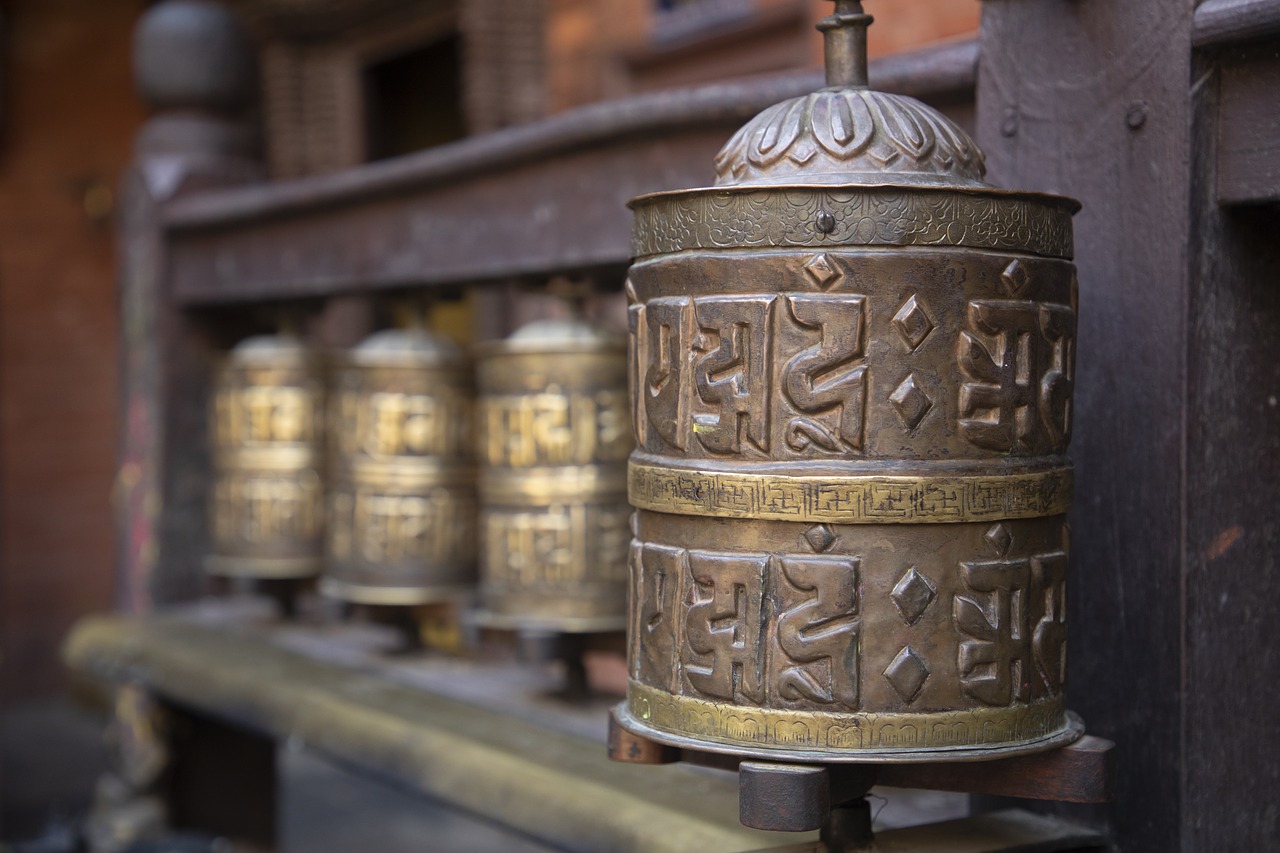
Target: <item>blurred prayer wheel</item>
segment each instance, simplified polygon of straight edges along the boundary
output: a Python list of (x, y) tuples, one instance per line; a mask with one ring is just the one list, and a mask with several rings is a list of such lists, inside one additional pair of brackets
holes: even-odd
[(625, 340), (577, 320), (532, 322), (503, 341), (484, 347), (478, 360), (478, 404), (482, 540), (480, 625), (499, 629), (581, 633), (624, 629), (626, 621), (626, 561), (630, 511), (626, 498), (626, 459), (632, 447), (627, 406)]
[(475, 586), (475, 495), (471, 429), (472, 381), (469, 366), (459, 347), (419, 326), (375, 333), (336, 362), (330, 396), (331, 473), (325, 574), (320, 584), (323, 594), (354, 603), (376, 605), (417, 605), (464, 596)]
[(1077, 311), (1071, 199), (997, 189), (984, 182), (984, 156), (965, 131), (914, 99), (870, 91), (866, 81), (866, 26), (861, 3), (841, 0), (826, 20), (828, 88), (772, 107), (747, 124), (717, 155), (715, 187), (654, 194), (635, 199), (634, 263), (629, 278), (632, 406), (638, 446), (629, 467), (629, 494), (638, 511), (630, 558), (629, 690), (619, 721), (636, 734), (677, 746), (791, 760), (870, 762), (987, 758), (1048, 748), (1077, 738), (1082, 726), (1065, 708), (1066, 591), (1072, 468), (1068, 459)]
[(324, 380), (319, 358), (303, 341), (292, 334), (253, 336), (232, 349), (218, 372), (211, 411), (213, 483), (210, 506), (212, 552), (206, 559), (206, 571), (216, 575), (265, 579), (291, 579), (312, 577), (320, 572), (324, 507), (322, 464)]

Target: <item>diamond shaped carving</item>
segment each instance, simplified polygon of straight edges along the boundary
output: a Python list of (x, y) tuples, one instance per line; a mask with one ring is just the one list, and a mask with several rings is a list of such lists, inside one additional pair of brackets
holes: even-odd
[(830, 548), (835, 541), (836, 537), (826, 525), (818, 525), (811, 528), (804, 534), (806, 539), (814, 550), (819, 553), (824, 552)]
[(914, 430), (933, 406), (932, 400), (920, 389), (914, 378), (914, 374), (909, 374), (890, 396), (889, 400), (893, 403), (899, 414), (908, 428)]
[(1025, 265), (1019, 260), (1014, 260), (1006, 267), (1001, 276), (1004, 286), (1011, 295), (1018, 296), (1024, 291), (1030, 282), (1030, 274)]
[(930, 674), (930, 670), (924, 660), (909, 646), (904, 646), (883, 673), (886, 679), (903, 701), (909, 704), (916, 699)]
[(892, 600), (907, 625), (914, 625), (922, 616), (936, 597), (936, 588), (929, 579), (918, 571), (916, 567), (911, 567), (897, 583), (890, 595)]
[(804, 269), (817, 285), (824, 290), (829, 288), (834, 282), (840, 278), (841, 274), (835, 265), (826, 254), (817, 254), (805, 264)]
[(913, 295), (900, 308), (891, 321), (911, 351), (915, 351), (935, 328), (935, 324), (917, 297)]
[(997, 551), (1002, 556), (1006, 555), (1012, 543), (1012, 535), (1006, 526), (1002, 523), (997, 523), (990, 528), (986, 533), (984, 537)]

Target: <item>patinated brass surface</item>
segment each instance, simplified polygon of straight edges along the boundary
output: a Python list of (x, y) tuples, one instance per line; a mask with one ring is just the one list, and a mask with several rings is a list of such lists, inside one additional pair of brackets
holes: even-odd
[(331, 465), (325, 574), (320, 587), (325, 594), (352, 602), (377, 605), (414, 605), (465, 595), (475, 583), (476, 506), (473, 457), (472, 384), (469, 363), (456, 345), (419, 327), (378, 332), (335, 362), (329, 408)]
[(631, 549), (630, 688), (618, 719), (643, 735), (677, 746), (826, 761), (908, 761), (1004, 754), (1047, 748), (1079, 736), (1065, 708), (1066, 593), (1072, 470), (1065, 453), (1070, 440), (1077, 302), (1069, 199), (999, 190), (983, 183), (983, 154), (962, 130), (921, 103), (865, 88), (865, 16), (859, 3), (842, 0), (826, 22), (830, 88), (767, 109), (728, 143), (716, 160), (717, 187), (637, 198), (630, 300), (630, 382), (637, 449), (630, 462), (629, 494), (638, 510)]
[(206, 559), (206, 569), (213, 574), (271, 579), (311, 577), (320, 571), (324, 508), (322, 461), (324, 381), (320, 360), (301, 340), (290, 335), (252, 337), (234, 347), (219, 370), (210, 411), (214, 481), (210, 501), (212, 552)]
[(542, 628), (569, 632), (619, 630), (625, 625), (626, 561), (630, 510), (626, 498), (626, 458), (632, 447), (627, 407), (625, 342), (578, 321), (553, 321), (528, 325), (507, 340), (483, 349), (478, 362), (482, 558), (480, 623), (508, 629)]

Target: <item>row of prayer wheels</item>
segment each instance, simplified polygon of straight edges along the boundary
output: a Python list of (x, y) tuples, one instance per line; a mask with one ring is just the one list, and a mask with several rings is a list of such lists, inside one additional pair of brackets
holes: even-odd
[(206, 562), (210, 573), (264, 579), (319, 577), (322, 593), (347, 602), (372, 605), (419, 605), (468, 596), (479, 578), (480, 605), (476, 620), (491, 627), (578, 632), (618, 629), (624, 624), (628, 515), (624, 466), (632, 445), (628, 419), (624, 341), (580, 320), (534, 322), (505, 340), (480, 347), (474, 367), (456, 344), (419, 326), (377, 332), (347, 353), (325, 360), (295, 335), (250, 337), (231, 352), (220, 372), (211, 413), (215, 477), (211, 503), (213, 552)]
[[(1065, 707), (1066, 609), (1073, 468), (1066, 454), (1071, 432), (1077, 305), (1070, 198), (998, 189), (985, 181), (984, 155), (965, 131), (921, 102), (867, 88), (866, 29), (871, 20), (856, 0), (841, 0), (819, 26), (826, 38), (827, 88), (768, 108), (731, 139), (716, 158), (716, 185), (637, 198), (629, 299), (630, 432), (625, 427), (622, 356), (596, 339), (530, 329), (482, 356), (479, 374), (480, 531), (472, 533), (464, 373), (435, 346), (421, 353), (431, 367), (411, 375), (386, 366), (372, 346), (341, 369), (337, 393), (338, 459), (327, 585), (342, 595), (386, 594), (463, 581), (473, 540), (484, 550), (483, 604), (493, 615), (578, 619), (617, 612), (629, 581), (628, 693), (616, 720), (633, 734), (673, 746), (784, 760), (867, 762), (980, 759), (1045, 749), (1074, 740), (1083, 729)], [(274, 411), (236, 413), (227, 425), (296, 438), (285, 455), (254, 454), (234, 435), (228, 450), (245, 454), (219, 488), (275, 492), (307, 507), (272, 564), (295, 572), (315, 565), (319, 539), (319, 476), (298, 477), (320, 463), (314, 434), (321, 387), (298, 350), (293, 368), (265, 374), (289, 394)], [(626, 492), (635, 511), (624, 578), (625, 517), (621, 464), (633, 438)], [(422, 530), (425, 559), (402, 562), (403, 533)], [(237, 523), (219, 540), (230, 555), (240, 545)], [(265, 381), (246, 376), (234, 393), (257, 393)], [(227, 513), (254, 504), (227, 497)], [(266, 461), (291, 470), (287, 485)]]

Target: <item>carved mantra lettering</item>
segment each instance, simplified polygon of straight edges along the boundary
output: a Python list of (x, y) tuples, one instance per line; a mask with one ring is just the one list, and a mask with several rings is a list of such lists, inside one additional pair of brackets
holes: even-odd
[(638, 387), (637, 440), (657, 451), (654, 439), (671, 448), (705, 455), (761, 458), (861, 451), (863, 446), (866, 380), (864, 360), (865, 296), (842, 294), (786, 294), (753, 297), (661, 298), (630, 309), (632, 372)]
[[(818, 330), (820, 337), (818, 343), (789, 359), (783, 371), (783, 387), (789, 399), (802, 414), (791, 420), (787, 429), (787, 443), (794, 450), (803, 451), (813, 444), (826, 451), (859, 450), (863, 447), (863, 429), (866, 367), (856, 363), (863, 353), (863, 324), (864, 300), (860, 297), (805, 295), (787, 296), (793, 318), (802, 328)], [(836, 414), (835, 429), (823, 419), (815, 415)]]
[(456, 493), (446, 492), (429, 496), (385, 494), (358, 488), (355, 492), (335, 492), (331, 497), (329, 553), (337, 559), (353, 558), (374, 563), (420, 560), (430, 564), (449, 562), (471, 552), (473, 537), (470, 506), (462, 505)]
[(958, 665), (962, 688), (967, 695), (991, 706), (1006, 706), (1060, 694), (1064, 685), (1066, 645), (1065, 595), (1068, 557), (1065, 549), (1024, 556), (1005, 556), (997, 560), (961, 563), (962, 580), (971, 594), (955, 596), (953, 614), (955, 627), (966, 637), (959, 646)]
[(321, 481), (314, 471), (306, 470), (275, 477), (228, 473), (220, 478), (214, 488), (211, 506), (212, 522), (215, 538), (221, 542), (239, 542), (256, 545), (311, 539), (319, 534), (323, 514)]
[(785, 555), (688, 550), (640, 542), (632, 545), (632, 671), (637, 680), (675, 693), (755, 706), (809, 707), (859, 709), (859, 631), (858, 558), (835, 555)]
[(340, 450), (345, 455), (363, 454), (376, 457), (397, 456), (451, 456), (468, 446), (469, 427), (465, 402), (451, 397), (387, 392), (344, 391), (338, 395), (334, 410), (337, 423), (336, 435)]
[(629, 507), (574, 503), (551, 506), (532, 511), (488, 510), (483, 515), (484, 561), (487, 582), (514, 586), (532, 587), (599, 582), (621, 582), (626, 578)]
[(481, 446), (486, 464), (501, 467), (526, 467), (542, 465), (571, 465), (624, 460), (631, 449), (627, 426), (629, 415), (626, 395), (619, 391), (601, 391), (591, 395), (534, 394), (530, 395), (487, 396), (481, 399)]
[(234, 447), (245, 444), (309, 442), (315, 440), (320, 395), (314, 390), (298, 386), (257, 386), (220, 389), (215, 396), (213, 425), (214, 443), (221, 447)]
[(996, 451), (1056, 452), (1065, 448), (1070, 437), (1074, 358), (1075, 315), (1069, 306), (1014, 300), (977, 300), (968, 305), (968, 330), (960, 334), (959, 363), (968, 381), (960, 387), (960, 428), (966, 439), (977, 446)]

